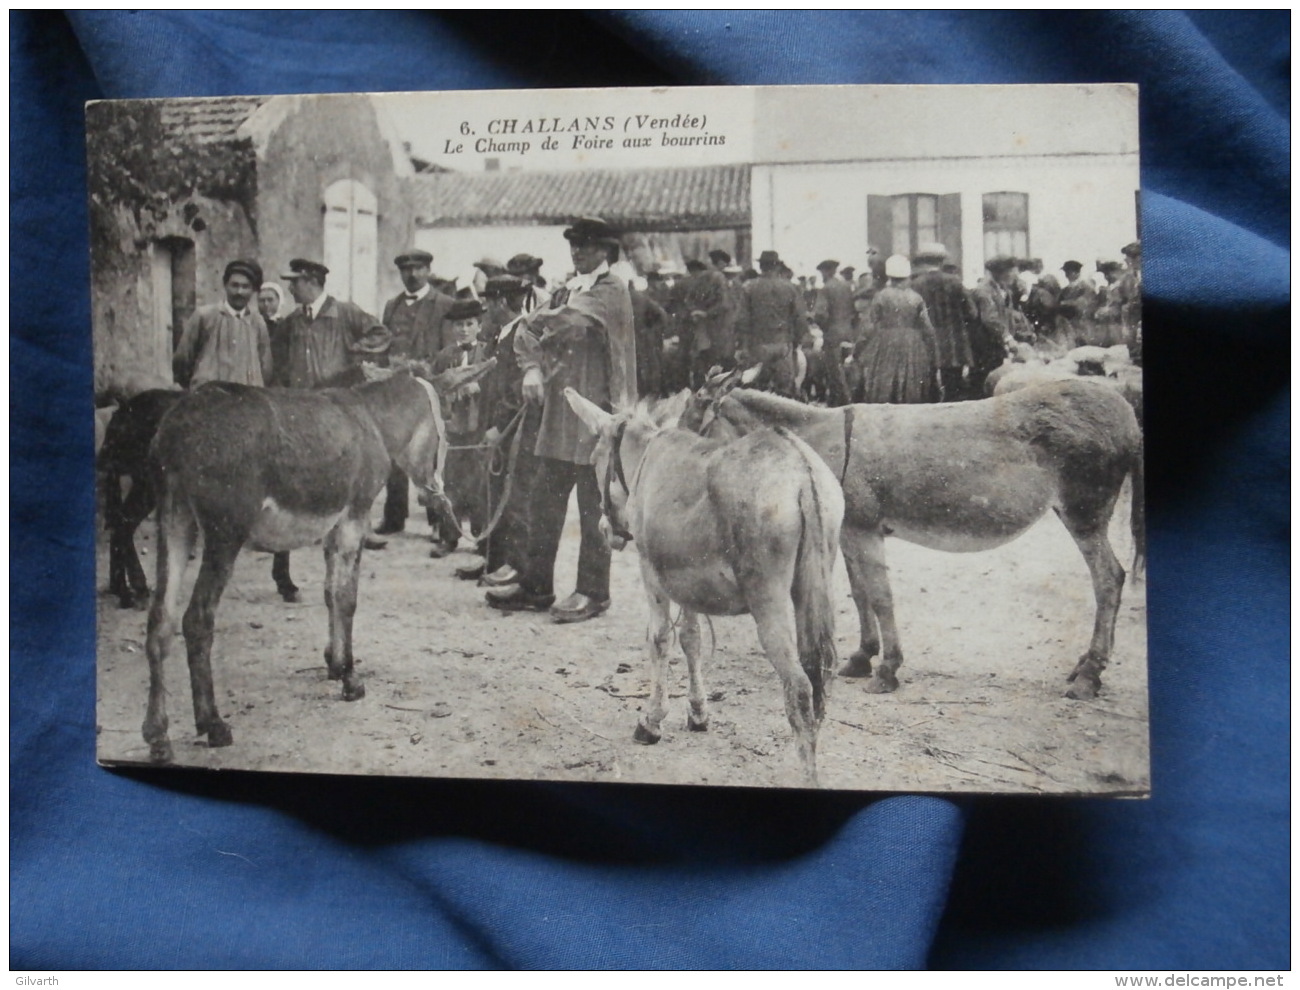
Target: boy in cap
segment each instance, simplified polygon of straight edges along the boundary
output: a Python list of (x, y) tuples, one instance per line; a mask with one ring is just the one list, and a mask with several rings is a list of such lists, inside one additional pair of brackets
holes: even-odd
[[(421, 249), (411, 248), (394, 258), (404, 290), (385, 304), (382, 322), (392, 335), (388, 358), (400, 357), (430, 361), (452, 340), (443, 338), (445, 317), (454, 300), (433, 286), (431, 271), (433, 255)], [(403, 471), (394, 464), (387, 484), (382, 523), (375, 531), (379, 536), (403, 531), (409, 512), (409, 480)], [(428, 516), (431, 527), (436, 525), (436, 514), (430, 510)]]
[[(445, 397), (444, 415), (449, 448), (445, 468), (446, 493), (458, 516), (468, 516), (471, 531), (481, 533), (487, 524), (486, 501), (486, 465), (482, 450), (470, 449), (481, 442), (485, 427), (482, 403), (482, 390), (478, 382), (473, 382), (459, 388)], [(478, 299), (457, 299), (448, 310), (445, 319), (453, 342), (435, 356), (432, 370), (435, 375), (453, 368), (479, 363), (487, 359), (487, 346), (479, 337), (484, 306)], [(444, 520), (440, 539), (435, 540), (430, 556), (436, 558), (445, 557), (457, 548), (460, 532)]]
[(209, 381), (231, 382), (259, 387), (270, 382), (272, 372), (270, 338), (264, 321), (251, 302), (263, 283), (262, 270), (256, 262), (241, 259), (228, 262), (223, 273), (224, 299), (221, 303), (199, 307), (187, 322), (174, 354), (173, 365), (176, 381), (187, 387), (195, 387)]

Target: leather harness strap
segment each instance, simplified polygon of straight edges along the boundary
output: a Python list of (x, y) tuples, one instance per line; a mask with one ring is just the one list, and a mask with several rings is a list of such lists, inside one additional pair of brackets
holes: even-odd
[(853, 424), (854, 417), (852, 405), (848, 405), (843, 408), (845, 413), (844, 420), (844, 463), (840, 478), (842, 488), (846, 479), (850, 461)]

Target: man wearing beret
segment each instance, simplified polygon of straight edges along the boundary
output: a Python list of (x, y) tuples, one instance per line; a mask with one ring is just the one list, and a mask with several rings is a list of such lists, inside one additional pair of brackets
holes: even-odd
[[(397, 256), (395, 261), (405, 290), (389, 301), (384, 308), (382, 322), (392, 336), (388, 357), (402, 357), (430, 361), (451, 342), (450, 331), (444, 340), (445, 316), (455, 300), (431, 286), (431, 266), (434, 258), (429, 252), (413, 248)], [(409, 511), (409, 481), (405, 473), (394, 464), (388, 481), (382, 521), (375, 533), (385, 535), (403, 531)], [(431, 526), (436, 516), (430, 512)]]
[[(223, 275), (225, 299), (221, 304), (200, 307), (188, 321), (174, 356), (173, 365), (177, 381), (190, 388), (212, 381), (231, 382), (259, 387), (272, 382), (272, 376), (280, 373), (273, 366), (270, 338), (264, 320), (250, 303), (263, 283), (263, 271), (255, 261), (235, 260), (226, 265)], [(301, 601), (300, 590), (291, 579), (288, 552), (275, 554), (271, 574), (281, 597), (291, 603)]]
[[(531, 499), (529, 547), (517, 584), (488, 590), (488, 603), (497, 609), (541, 611), (548, 608), (558, 622), (579, 622), (602, 614), (609, 606), (610, 550), (600, 530), (600, 491), (591, 461), (597, 441), (573, 412), (563, 393), (567, 386), (603, 408), (629, 408), (634, 401), (637, 380), (632, 306), (627, 284), (610, 270), (610, 260), (619, 249), (618, 236), (601, 218), (582, 218), (565, 231), (577, 276), (555, 294), (549, 306), (526, 316), (514, 340), (525, 399), (542, 405), (542, 417), (535, 450), (539, 463)], [(571, 492), (576, 486), (581, 534), (576, 593), (552, 607), (554, 566)]]
[(265, 323), (251, 302), (263, 283), (263, 271), (254, 261), (236, 260), (226, 265), (223, 275), (224, 301), (218, 304), (199, 307), (188, 320), (174, 354), (173, 364), (176, 380), (185, 387), (196, 387), (208, 381), (232, 382), (259, 387), (270, 381), (272, 370), (270, 340)]

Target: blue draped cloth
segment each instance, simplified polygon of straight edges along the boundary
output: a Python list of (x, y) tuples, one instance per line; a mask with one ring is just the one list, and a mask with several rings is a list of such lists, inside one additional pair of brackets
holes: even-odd
[[(1276, 969), (1289, 968), (1289, 12), (616, 12), (523, 14), (323, 11), (301, 12), (11, 12), (11, 671), (11, 967), (21, 969), (266, 967), (842, 967)], [(1070, 83), (1099, 81), (1141, 84), (1148, 476), (1151, 727), (1154, 795), (1147, 801), (851, 795), (100, 770), (95, 763), (94, 564), (90, 327), (83, 101), (100, 98), (589, 85), (843, 83)]]

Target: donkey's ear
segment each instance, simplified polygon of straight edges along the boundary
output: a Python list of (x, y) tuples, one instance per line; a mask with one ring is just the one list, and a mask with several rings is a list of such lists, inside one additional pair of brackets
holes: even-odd
[(565, 387), (564, 394), (566, 399), (575, 413), (586, 427), (595, 435), (599, 435), (606, 426), (614, 420), (613, 416), (582, 396), (571, 387)]

